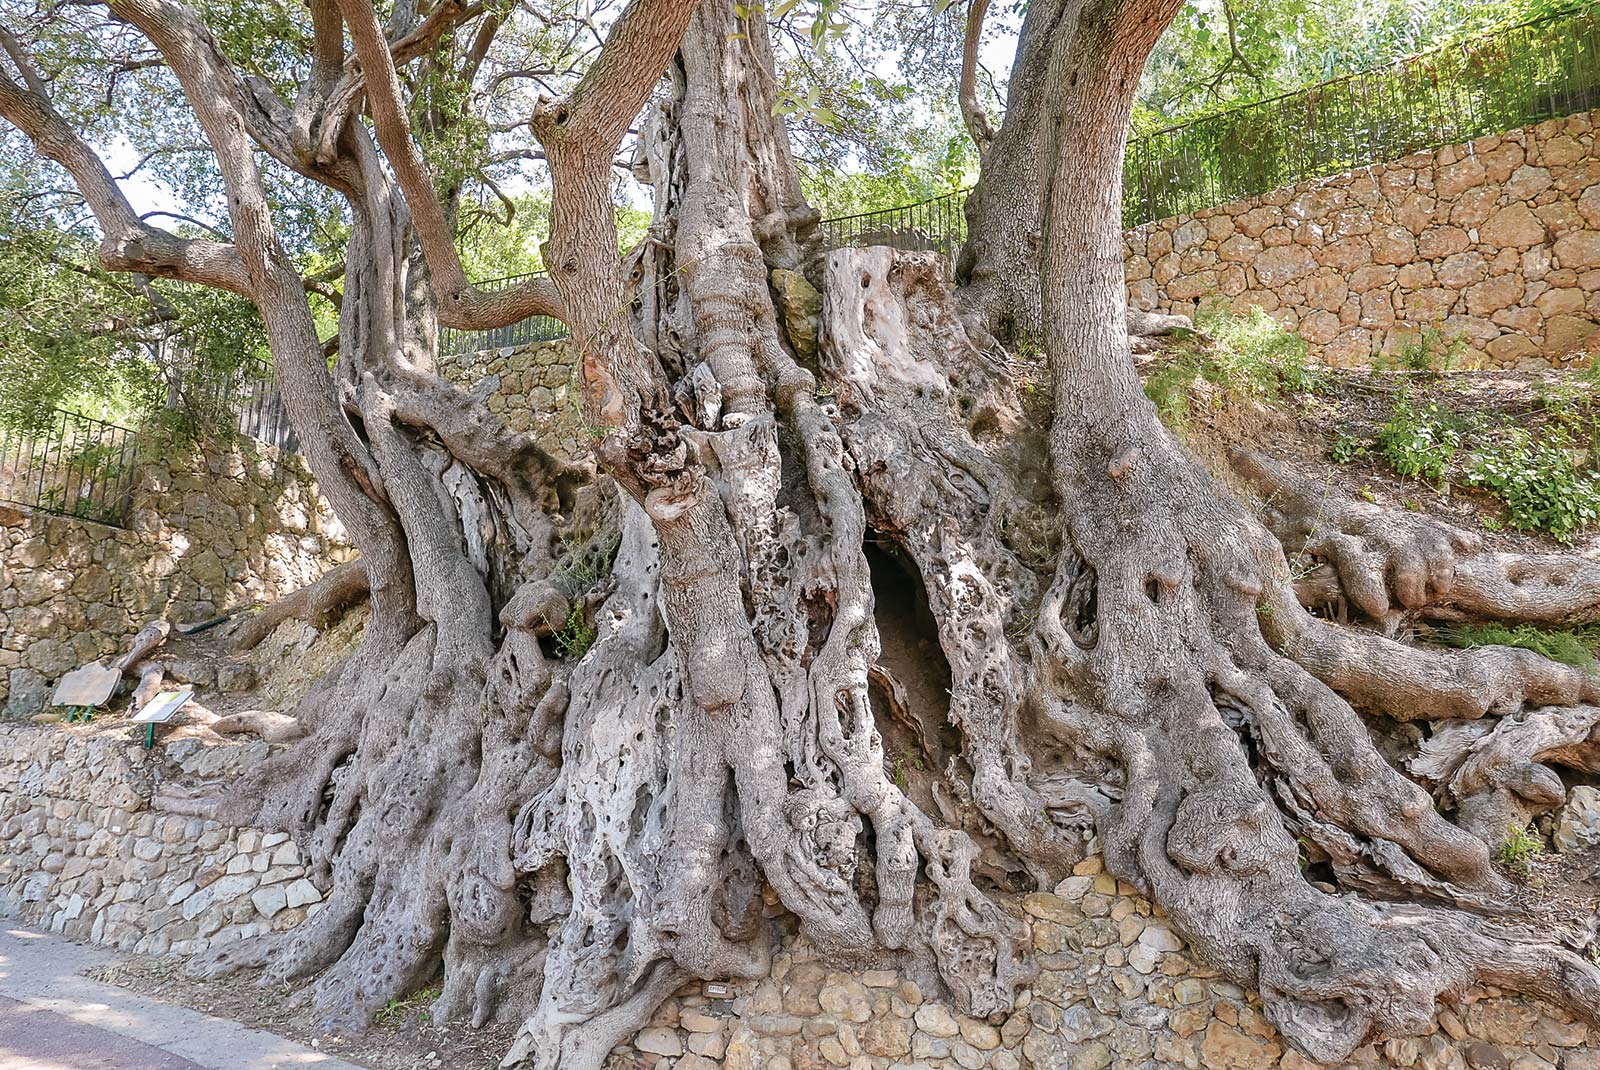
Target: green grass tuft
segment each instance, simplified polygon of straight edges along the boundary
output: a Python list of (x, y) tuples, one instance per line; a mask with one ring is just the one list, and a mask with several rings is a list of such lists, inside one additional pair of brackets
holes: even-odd
[(1600, 647), (1600, 625), (1588, 625), (1567, 629), (1543, 629), (1527, 624), (1511, 625), (1500, 623), (1462, 624), (1431, 629), (1428, 638), (1445, 645), (1461, 648), (1468, 648), (1495, 645), (1517, 647), (1530, 650), (1552, 660), (1600, 674), (1600, 661), (1596, 660), (1595, 650)]
[(1195, 317), (1196, 335), (1173, 348), (1169, 356), (1146, 380), (1145, 391), (1168, 426), (1183, 427), (1191, 413), (1192, 389), (1201, 379), (1221, 388), (1222, 399), (1275, 400), (1291, 394), (1317, 391), (1325, 385), (1326, 374), (1307, 362), (1307, 342), (1255, 305), (1246, 313), (1236, 313), (1225, 301), (1211, 301), (1201, 306)]
[(1532, 877), (1534, 861), (1545, 851), (1541, 837), (1525, 828), (1510, 824), (1505, 837), (1493, 859), (1525, 883)]

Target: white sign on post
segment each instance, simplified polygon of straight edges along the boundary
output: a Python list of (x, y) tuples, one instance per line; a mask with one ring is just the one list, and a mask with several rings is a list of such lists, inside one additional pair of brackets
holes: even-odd
[(165, 724), (189, 701), (193, 694), (192, 688), (178, 691), (168, 691), (159, 693), (131, 718), (132, 723), (153, 724)]

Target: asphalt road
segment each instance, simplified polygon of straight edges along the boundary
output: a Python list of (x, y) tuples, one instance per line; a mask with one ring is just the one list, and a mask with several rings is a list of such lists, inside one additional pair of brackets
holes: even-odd
[(83, 971), (115, 959), (112, 953), (0, 922), (0, 1070), (362, 1070), (353, 1064), (264, 1031), (149, 998), (83, 976)]

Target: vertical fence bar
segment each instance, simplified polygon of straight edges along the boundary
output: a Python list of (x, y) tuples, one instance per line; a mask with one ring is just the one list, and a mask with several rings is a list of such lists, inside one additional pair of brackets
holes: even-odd
[(1298, 181), (1363, 167), (1600, 106), (1600, 28), (1594, 13), (1568, 11), (1228, 111), (1132, 138), (1124, 173), (1124, 221), (1127, 226), (1194, 211)]
[(126, 511), (132, 484), (132, 456), (138, 442), (135, 433), (109, 422), (58, 409), (51, 412), (47, 422), (34, 429), (0, 429), (0, 500), (48, 512), (118, 525), (126, 524)]

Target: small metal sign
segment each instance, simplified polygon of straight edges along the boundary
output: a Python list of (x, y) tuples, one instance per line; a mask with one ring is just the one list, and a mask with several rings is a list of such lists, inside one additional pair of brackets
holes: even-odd
[(121, 679), (122, 672), (121, 668), (110, 668), (96, 661), (76, 669), (62, 677), (53, 694), (52, 704), (57, 706), (98, 707), (104, 706), (114, 692)]
[(158, 694), (141, 708), (131, 719), (132, 723), (151, 724), (165, 724), (193, 697), (193, 689), (185, 689), (178, 691), (166, 691)]

